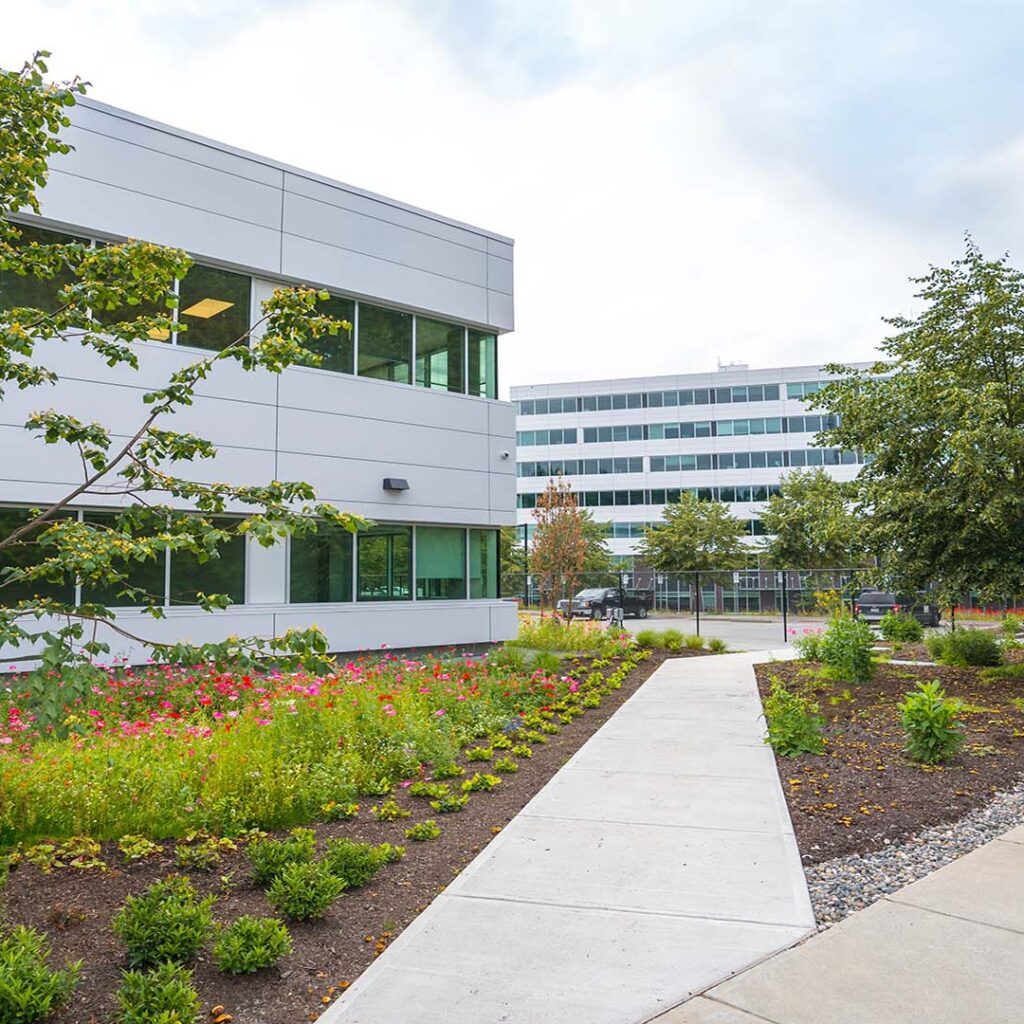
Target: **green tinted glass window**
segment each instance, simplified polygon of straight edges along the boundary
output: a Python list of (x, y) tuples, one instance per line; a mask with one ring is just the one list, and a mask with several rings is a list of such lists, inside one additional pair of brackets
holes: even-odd
[(403, 383), (410, 383), (410, 367), (412, 355), (412, 318), (411, 314), (360, 303), (358, 314), (358, 373), (362, 376)]
[(466, 597), (466, 530), (459, 528), (433, 527), (420, 526), (416, 531), (416, 557), (417, 599), (461, 599)]
[[(125, 592), (127, 588), (138, 588), (153, 602), (163, 605), (165, 592), (165, 558), (162, 554), (151, 560), (114, 563), (114, 567), (117, 571), (125, 573), (126, 577), (122, 582), (91, 586), (84, 580), (82, 587), (82, 600), (95, 602), (109, 606), (137, 606), (145, 603), (146, 597)], [(106, 530), (118, 530), (118, 512), (86, 512), (83, 517), (85, 522)]]
[[(206, 594), (225, 594), (236, 604), (243, 603), (245, 595), (245, 538), (240, 535), (234, 535), (219, 547), (218, 556), (200, 564), (198, 557), (189, 552), (179, 551), (171, 552), (170, 585), (170, 601), (172, 605), (195, 603), (197, 591)], [(229, 518), (212, 518), (213, 524), (229, 530), (237, 521)]]
[[(68, 267), (49, 280), (29, 275), (20, 275), (8, 270), (0, 269), (0, 310), (22, 307), (51, 311), (56, 310), (60, 305), (58, 295), (60, 289), (74, 280), (74, 275)], [(63, 244), (82, 240), (64, 234), (33, 226), (19, 225), (20, 238), (15, 243), (19, 248), (28, 247), (33, 243), (40, 245)]]
[(350, 532), (332, 524), (322, 523), (316, 533), (291, 538), (290, 561), (290, 602), (297, 603), (347, 602), (352, 600), (352, 576), (353, 538)]
[(251, 277), (208, 266), (194, 265), (179, 283), (179, 322), (187, 328), (177, 334), (176, 343), (197, 348), (220, 351), (243, 338), (250, 326)]
[(497, 399), (497, 339), (494, 334), (473, 330), (468, 330), (468, 390), (470, 394), (493, 399)]
[(411, 526), (382, 526), (357, 534), (357, 598), (361, 601), (407, 600), (411, 598)]
[[(307, 338), (304, 343), (308, 351), (322, 358), (317, 368), (344, 373), (353, 373), (353, 342), (354, 326), (349, 329), (339, 328), (337, 335), (325, 334), (317, 338)], [(317, 300), (317, 310), (320, 314), (354, 325), (355, 317), (355, 301), (334, 295), (325, 300)], [(315, 364), (309, 359), (309, 365)]]
[[(68, 576), (54, 580), (8, 582), (4, 570), (24, 568), (37, 564), (46, 557), (47, 549), (39, 547), (35, 541), (42, 530), (38, 530), (24, 536), (23, 540), (0, 551), (0, 605), (11, 605), (38, 597), (69, 603), (74, 601), (75, 592), (74, 581)], [(15, 530), (29, 521), (29, 510), (22, 508), (0, 508), (0, 537), (7, 537)]]
[(498, 531), (491, 529), (470, 529), (469, 534), (469, 554), (470, 598), (498, 598)]
[(458, 392), (464, 391), (465, 330), (459, 326), (425, 318), (416, 318), (416, 382), (418, 386)]

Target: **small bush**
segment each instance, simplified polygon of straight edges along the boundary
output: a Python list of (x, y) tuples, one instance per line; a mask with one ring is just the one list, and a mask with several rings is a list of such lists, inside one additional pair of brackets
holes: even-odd
[(716, 637), (708, 639), (708, 649), (714, 653), (724, 653), (727, 649), (727, 644), (722, 638)]
[(440, 764), (435, 766), (432, 771), (433, 777), (438, 780), (458, 777), (464, 774), (465, 769), (453, 762)]
[(1018, 662), (1000, 666), (985, 668), (979, 673), (981, 677), (987, 679), (1024, 679), (1024, 662)]
[[(820, 648), (822, 632), (818, 631), (805, 630), (803, 634), (793, 639), (793, 645), (802, 659), (812, 661), (822, 661)], [(795, 630), (790, 632), (795, 633)]]
[(824, 750), (822, 731), (824, 720), (819, 714), (818, 704), (787, 689), (780, 679), (773, 677), (769, 695), (763, 703), (768, 735), (767, 741), (776, 752), (784, 756), (791, 757), (806, 753), (820, 755)]
[(413, 841), (425, 841), (438, 838), (441, 834), (441, 827), (432, 819), (428, 819), (413, 826), (406, 830), (405, 835), (406, 838)]
[(692, 650), (701, 650), (704, 648), (705, 642), (704, 638), (696, 634), (687, 634), (684, 639), (684, 644), (687, 649)]
[(360, 804), (352, 802), (341, 802), (330, 800), (320, 806), (320, 818), (325, 821), (331, 822), (355, 819), (358, 815)]
[(81, 963), (67, 964), (64, 970), (51, 970), (48, 965), (50, 953), (49, 942), (45, 935), (29, 928), (18, 926), (0, 939), (0, 1023), (5, 1024), (30, 1024), (44, 1020), (66, 1000), (76, 985)]
[(906, 752), (913, 760), (927, 764), (935, 764), (950, 760), (964, 740), (963, 725), (956, 718), (963, 706), (961, 701), (946, 696), (937, 679), (927, 683), (919, 683), (916, 690), (906, 694), (900, 706), (902, 724), (907, 734)]
[(259, 884), (265, 886), (269, 884), (289, 865), (312, 862), (315, 850), (315, 833), (310, 829), (296, 828), (291, 834), (291, 838), (284, 840), (267, 839), (251, 844), (246, 851), (253, 870), (253, 879)]
[(463, 795), (449, 794), (437, 800), (430, 801), (430, 807), (437, 813), (453, 813), (462, 811), (469, 802), (469, 795)]
[(562, 663), (562, 658), (552, 652), (546, 651), (540, 651), (535, 653), (531, 667), (532, 671), (542, 671), (549, 674), (557, 673), (561, 669)]
[(526, 653), (516, 647), (504, 646), (490, 654), (488, 660), (494, 667), (516, 673), (524, 672), (526, 668)]
[(493, 767), (495, 771), (503, 773), (514, 773), (518, 771), (519, 767), (518, 763), (511, 758), (507, 757), (497, 758), (493, 763)]
[(195, 889), (187, 878), (177, 876), (155, 883), (139, 895), (129, 896), (112, 921), (112, 929), (126, 945), (131, 967), (146, 966), (162, 961), (184, 962), (193, 958), (205, 942), (212, 928), (212, 908), (216, 897), (210, 896), (199, 900)]
[(322, 862), (290, 863), (275, 877), (267, 892), (267, 897), (274, 908), (291, 919), (303, 921), (319, 919), (346, 888), (345, 882), (332, 873), (328, 865)]
[(472, 777), (463, 782), (461, 788), (464, 793), (481, 792), (489, 792), (502, 782), (499, 776), (488, 774), (475, 773)]
[(1015, 639), (1024, 624), (1020, 617), (1012, 613), (1007, 613), (1004, 617), (1001, 624), (1001, 630), (1004, 636), (1009, 639)]
[(119, 839), (117, 845), (126, 862), (129, 863), (146, 858), (162, 851), (162, 846), (141, 835), (125, 835)]
[(651, 629), (645, 629), (637, 632), (634, 639), (637, 645), (645, 649), (652, 649), (660, 646), (661, 635), (657, 630)]
[(475, 747), (466, 750), (466, 759), (471, 762), (478, 761), (489, 761), (493, 756), (493, 748), (489, 747)]
[(355, 888), (368, 883), (388, 861), (387, 851), (370, 844), (358, 842), (347, 838), (336, 838), (328, 841), (323, 861), (334, 875), (344, 881), (347, 888)]
[(684, 636), (679, 630), (673, 629), (667, 629), (661, 632), (660, 637), (659, 646), (665, 650), (671, 652), (679, 651), (683, 647), (685, 640)]
[(413, 797), (434, 798), (440, 798), (446, 795), (450, 792), (450, 786), (445, 783), (417, 781), (408, 788), (409, 795)]
[(946, 665), (953, 666), (998, 666), (1002, 660), (999, 646), (993, 634), (985, 630), (979, 629), (961, 628), (947, 632), (937, 633), (928, 638), (927, 645), (932, 657)]
[(874, 666), (871, 651), (874, 641), (870, 626), (864, 621), (845, 615), (834, 617), (820, 638), (818, 648), (820, 658), (841, 680), (849, 682), (866, 682), (872, 678)]
[(247, 915), (239, 918), (232, 924), (220, 931), (213, 945), (212, 952), (214, 962), (221, 971), (231, 974), (247, 974), (271, 966), (292, 950), (291, 937), (284, 923), (277, 918), (258, 918)]
[(880, 632), (885, 639), (902, 643), (921, 642), (924, 631), (920, 622), (912, 615), (908, 613), (895, 613), (888, 611), (883, 616), (880, 622)]
[(121, 986), (116, 994), (119, 1010), (115, 1019), (118, 1024), (194, 1024), (200, 1019), (201, 1001), (191, 982), (192, 972), (170, 962), (164, 962), (145, 972), (132, 970), (123, 972)]
[(379, 806), (371, 807), (370, 812), (377, 820), (384, 821), (394, 821), (411, 816), (411, 811), (404, 809), (392, 798), (385, 799)]

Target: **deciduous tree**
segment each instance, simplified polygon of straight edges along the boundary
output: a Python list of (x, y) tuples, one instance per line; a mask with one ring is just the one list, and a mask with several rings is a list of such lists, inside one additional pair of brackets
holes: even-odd
[(746, 527), (744, 523), (730, 514), (726, 505), (720, 502), (699, 500), (695, 495), (684, 493), (679, 501), (666, 506), (662, 521), (647, 530), (638, 550), (644, 564), (657, 571), (670, 572), (698, 570), (743, 568), (749, 561), (751, 550), (744, 542)]
[(576, 584), (585, 567), (587, 549), (585, 519), (570, 485), (562, 478), (550, 480), (544, 492), (539, 495), (533, 513), (537, 525), (529, 551), (529, 569), (538, 579), (542, 607), (547, 603), (554, 603), (561, 595), (570, 596), (576, 591)]

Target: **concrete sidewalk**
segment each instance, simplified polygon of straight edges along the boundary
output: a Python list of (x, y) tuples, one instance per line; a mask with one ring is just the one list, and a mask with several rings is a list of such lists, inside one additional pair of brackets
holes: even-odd
[(799, 857), (771, 751), (764, 745), (761, 708), (751, 667), (764, 653), (672, 660), (661, 666), (478, 857), (385, 952), (320, 1020), (364, 1024), (636, 1024), (804, 937), (815, 927)]
[(857, 913), (801, 945), (780, 954), (656, 1019), (657, 1024), (932, 1024), (1016, 1024), (1024, 1017), (1024, 829), (1020, 827)]

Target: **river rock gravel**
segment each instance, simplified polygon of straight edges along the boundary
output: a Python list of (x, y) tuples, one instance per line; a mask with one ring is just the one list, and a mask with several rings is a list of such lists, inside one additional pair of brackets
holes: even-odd
[(819, 930), (824, 930), (856, 911), (947, 864), (1015, 827), (1024, 824), (1024, 782), (1013, 788), (998, 794), (988, 803), (955, 822), (929, 827), (904, 840), (896, 841), (877, 851), (841, 856), (804, 869)]

